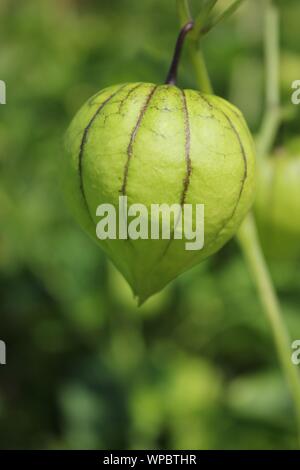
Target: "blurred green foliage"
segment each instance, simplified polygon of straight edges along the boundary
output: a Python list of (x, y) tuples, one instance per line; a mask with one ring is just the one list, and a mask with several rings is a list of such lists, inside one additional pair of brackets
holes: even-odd
[[(1, 0), (0, 78), (7, 82), (7, 105), (0, 107), (0, 154), (1, 176), (0, 199), (0, 338), (7, 343), (7, 365), (0, 367), (0, 448), (105, 448), (246, 449), (291, 448), (296, 446), (295, 426), (291, 402), (280, 372), (271, 336), (243, 261), (234, 242), (229, 243), (222, 252), (180, 278), (140, 309), (136, 307), (126, 284), (100, 251), (76, 225), (62, 201), (59, 179), (63, 133), (76, 110), (94, 92), (113, 83), (142, 80), (156, 82), (164, 81), (178, 27), (174, 2), (163, 0), (26, 0)], [(217, 93), (229, 97), (243, 109), (253, 130), (257, 130), (263, 110), (263, 79), (260, 0), (249, 0), (233, 19), (221, 26), (206, 39), (204, 45), (209, 67)], [(291, 80), (300, 79), (299, 0), (281, 1), (283, 31), (282, 46), (282, 93), (288, 105)], [(300, 337), (299, 263), (272, 265), (272, 271), (283, 304), (285, 317), (294, 340)], [(300, 131), (292, 108), (278, 140)], [(192, 73), (185, 57), (179, 81), (186, 87), (196, 87)]]

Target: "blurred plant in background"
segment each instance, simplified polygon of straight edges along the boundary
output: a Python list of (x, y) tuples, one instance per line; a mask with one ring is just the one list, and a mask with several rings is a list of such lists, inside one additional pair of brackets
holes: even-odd
[[(105, 86), (126, 81), (161, 82), (165, 76), (178, 27), (174, 3), (164, 0), (131, 0), (129, 9), (126, 0), (53, 0), (18, 2), (14, 0), (2, 0), (0, 7), (1, 23), (0, 79), (7, 83), (7, 104), (0, 107), (0, 224), (0, 337), (7, 343), (7, 365), (0, 368), (0, 426), (1, 448), (251, 448), (291, 448), (296, 445), (291, 403), (277, 364), (276, 354), (253, 287), (235, 243), (231, 242), (219, 254), (181, 277), (140, 309), (136, 307), (127, 286), (96, 245), (80, 232), (62, 201), (59, 185), (59, 165), (62, 158), (62, 137), (73, 114), (88, 97)], [(258, 127), (263, 110), (263, 68), (261, 46), (261, 24), (258, 0), (251, 0), (227, 23), (206, 39), (204, 46), (217, 94), (228, 97), (243, 110), (254, 132)], [(278, 1), (282, 15), (282, 90), (287, 110), (277, 144), (297, 135), (300, 109), (290, 104), (290, 86), (300, 72), (299, 2), (295, 0)], [(271, 261), (272, 273), (282, 301), (286, 320), (296, 339), (300, 336), (299, 260)], [(181, 71), (181, 83), (186, 87), (196, 86), (187, 62)]]

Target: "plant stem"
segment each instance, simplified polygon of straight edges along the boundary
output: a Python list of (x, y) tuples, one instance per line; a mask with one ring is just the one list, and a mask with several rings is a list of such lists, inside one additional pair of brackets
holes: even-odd
[(188, 21), (182, 28), (180, 32), (177, 40), (175, 49), (172, 62), (169, 70), (167, 78), (165, 83), (171, 85), (175, 85), (177, 80), (177, 78), (178, 68), (185, 39), (188, 33), (193, 29), (194, 25), (193, 21)]
[(266, 85), (265, 89), (266, 99), (266, 111), (263, 120), (260, 132), (257, 139), (257, 155), (259, 160), (266, 157), (271, 150), (281, 121), (280, 97), (279, 84), (279, 63), (280, 59), (279, 50), (279, 15), (278, 8), (273, 4), (273, 0), (265, 0), (265, 6), (266, 10), (265, 14), (264, 41), (265, 54), (266, 72)]
[(199, 48), (196, 40), (192, 39), (189, 44), (189, 49), (191, 60), (199, 87), (202, 92), (210, 94), (213, 94), (213, 90), (207, 69), (204, 57), (202, 52)]
[[(209, 94), (213, 94), (213, 91), (203, 54), (198, 45), (198, 41), (197, 37), (191, 37), (189, 41), (189, 51), (191, 60), (199, 88), (204, 92)], [(177, 0), (177, 10), (181, 25), (185, 25), (187, 23), (192, 21), (192, 18), (190, 10), (188, 0)]]
[(238, 232), (238, 239), (246, 260), (254, 282), (255, 283), (267, 318), (271, 327), (279, 359), (289, 387), (294, 403), (296, 413), (299, 437), (300, 444), (300, 376), (296, 366), (294, 366), (291, 360), (291, 341), (280, 311), (280, 307), (258, 239), (255, 222), (252, 214), (249, 214), (244, 221)]
[[(257, 234), (256, 225), (253, 217), (250, 213), (244, 221), (238, 232), (237, 236), (257, 290), (267, 318), (271, 327), (278, 356), (291, 393), (295, 409), (299, 443), (300, 445), (300, 375), (291, 360), (291, 341), (286, 327), (283, 320), (278, 299), (270, 277)], [(281, 121), (279, 79), (279, 13), (272, 0), (266, 0), (265, 37), (266, 83), (266, 111), (259, 136), (257, 140), (257, 157), (259, 161), (267, 157), (272, 147)]]
[(181, 26), (183, 26), (187, 23), (192, 20), (192, 17), (189, 6), (189, 1), (187, 0), (176, 0), (177, 6), (177, 10), (179, 19), (181, 23)]
[[(239, 243), (257, 289), (262, 306), (270, 325), (281, 366), (289, 386), (295, 409), (299, 443), (300, 445), (300, 376), (296, 368), (291, 361), (291, 341), (282, 317), (280, 306), (264, 257), (257, 234), (256, 225), (253, 216), (250, 212), (242, 224), (237, 234)], [(260, 155), (266, 155), (276, 134), (280, 120), (278, 116), (275, 123), (275, 118), (271, 116), (274, 111), (274, 103), (279, 115), (278, 58), (278, 38), (279, 16), (277, 11), (270, 0), (268, 0), (266, 43), (267, 68), (268, 72), (267, 97), (268, 109), (261, 134)], [(213, 93), (203, 56), (196, 56), (199, 52), (196, 48), (192, 53), (196, 75), (200, 89), (207, 93)], [(186, 0), (178, 0), (180, 17), (180, 21), (192, 20)]]

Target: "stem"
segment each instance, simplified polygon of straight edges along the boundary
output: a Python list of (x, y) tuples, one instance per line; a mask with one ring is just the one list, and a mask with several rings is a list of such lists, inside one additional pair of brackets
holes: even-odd
[(192, 40), (189, 45), (190, 56), (199, 88), (203, 93), (213, 94), (213, 90), (207, 69), (204, 57), (202, 52), (199, 48), (196, 41)]
[[(300, 445), (300, 376), (290, 357), (291, 353), (291, 341), (282, 317), (280, 306), (261, 248), (253, 215), (249, 214), (244, 221), (238, 232), (237, 236), (257, 290), (263, 307), (271, 328), (278, 356), (291, 393), (295, 409), (299, 443)], [(266, 83), (266, 112), (264, 117), (260, 134), (257, 141), (257, 151), (258, 161), (266, 158), (272, 147), (281, 121), (279, 81), (279, 12), (271, 0), (266, 0), (265, 37)]]
[(189, 1), (187, 0), (176, 0), (177, 4), (177, 10), (178, 14), (181, 24), (181, 26), (183, 26), (188, 22), (192, 20), (192, 17), (189, 6)]
[[(209, 76), (203, 54), (198, 45), (196, 36), (189, 41), (189, 51), (191, 60), (199, 88), (204, 92), (209, 94), (213, 94), (213, 91)], [(188, 22), (192, 21), (192, 19), (188, 1), (186, 0), (177, 0), (177, 6), (178, 14), (181, 24), (185, 24)]]
[(271, 150), (281, 121), (280, 99), (279, 82), (279, 63), (280, 59), (279, 50), (279, 15), (278, 8), (274, 5), (272, 0), (264, 0), (266, 1), (264, 47), (265, 51), (266, 73), (266, 111), (263, 120), (260, 133), (257, 139), (257, 153), (258, 159), (265, 158)]
[[(289, 387), (295, 408), (299, 442), (300, 445), (300, 377), (296, 368), (292, 363), (290, 358), (291, 352), (291, 342), (285, 325), (283, 321), (279, 303), (263, 254), (257, 234), (254, 218), (250, 212), (244, 221), (237, 234), (242, 251), (251, 273), (259, 295), (263, 309), (271, 327), (278, 356)], [(262, 139), (260, 155), (266, 155), (275, 135), (279, 124), (279, 117), (276, 123), (271, 119), (271, 115), (274, 111), (274, 103), (279, 114), (278, 57), (278, 40), (279, 18), (278, 11), (272, 4), (271, 0), (268, 0), (266, 43), (266, 55), (268, 55), (268, 83), (270, 80), (270, 90), (268, 85), (267, 96), (268, 110), (261, 135)], [(196, 73), (201, 89), (209, 93), (212, 91), (205, 64), (204, 58), (200, 55), (200, 62), (197, 58), (197, 68)], [(178, 0), (179, 10), (181, 21), (190, 17), (188, 2), (182, 0)], [(193, 50), (194, 61), (196, 56)]]
[(188, 33), (193, 29), (194, 23), (193, 21), (188, 21), (182, 28), (179, 34), (176, 44), (173, 58), (167, 78), (165, 83), (171, 85), (175, 85), (177, 80), (178, 67), (179, 65), (181, 54), (185, 39)]
[(287, 330), (282, 318), (279, 304), (258, 239), (256, 228), (253, 216), (249, 214), (244, 221), (238, 232), (238, 239), (246, 260), (254, 282), (255, 283), (267, 318), (271, 327), (279, 359), (289, 387), (294, 403), (296, 414), (300, 444), (300, 376), (296, 367), (292, 364), (291, 357), (291, 341)]

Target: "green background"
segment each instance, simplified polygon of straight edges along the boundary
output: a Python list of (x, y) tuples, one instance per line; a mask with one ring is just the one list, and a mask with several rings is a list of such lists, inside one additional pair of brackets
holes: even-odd
[[(125, 81), (161, 82), (165, 79), (178, 29), (175, 1), (165, 0), (2, 0), (0, 4), (0, 79), (7, 83), (7, 104), (0, 107), (0, 335), (7, 345), (7, 366), (0, 366), (0, 448), (125, 449), (137, 448), (244, 449), (294, 448), (296, 444), (295, 424), (291, 402), (280, 372), (270, 332), (243, 260), (233, 240), (220, 253), (181, 277), (140, 309), (136, 308), (128, 287), (100, 250), (76, 225), (63, 201), (60, 180), (63, 135), (73, 115), (86, 99), (101, 88)], [(231, 100), (243, 110), (253, 131), (258, 129), (263, 111), (262, 1), (249, 0), (234, 17), (214, 30), (204, 42), (204, 48), (216, 93)], [(300, 110), (290, 105), (291, 81), (300, 79), (299, 0), (279, 1), (282, 15), (282, 62), (281, 91), (289, 112), (278, 138), (279, 145), (298, 132)], [(299, 260), (292, 263), (270, 263), (292, 339), (300, 339)], [(180, 84), (185, 87), (197, 87), (185, 55), (180, 72)]]

